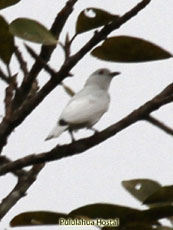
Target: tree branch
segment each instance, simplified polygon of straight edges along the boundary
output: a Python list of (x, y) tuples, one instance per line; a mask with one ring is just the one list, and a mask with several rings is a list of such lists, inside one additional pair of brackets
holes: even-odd
[(72, 156), (84, 152), (89, 149), (95, 146), (113, 136), (138, 121), (146, 119), (149, 114), (158, 109), (162, 106), (168, 103), (173, 102), (173, 83), (168, 86), (159, 94), (151, 100), (147, 102), (143, 105), (118, 122), (98, 133), (97, 133), (90, 137), (81, 139), (70, 144), (60, 146), (58, 145), (50, 151), (38, 154), (33, 154), (17, 160), (4, 166), (0, 168), (0, 175), (3, 175), (14, 170), (31, 165), (50, 161), (59, 160), (63, 158)]
[(173, 136), (173, 129), (172, 129), (162, 122), (158, 120), (152, 116), (148, 116), (147, 118), (146, 116), (146, 120), (152, 124), (159, 128), (168, 134), (172, 136)]
[(19, 177), (18, 182), (14, 188), (6, 198), (4, 198), (0, 204), (0, 220), (4, 217), (7, 212), (17, 203), (20, 199), (26, 195), (26, 192), (31, 185), (33, 184), (37, 177), (39, 173), (42, 169), (44, 166), (44, 164), (41, 164), (33, 166), (31, 170), (26, 173), (22, 176)]
[(20, 52), (18, 47), (16, 45), (15, 54), (15, 55), (19, 63), (21, 69), (23, 73), (25, 78), (27, 77), (28, 73), (27, 64), (25, 60), (24, 60), (21, 52)]
[[(4, 164), (5, 165), (13, 162), (8, 158), (5, 156), (0, 156), (0, 162), (1, 168)], [(13, 174), (18, 177), (19, 177), (24, 175), (28, 172), (22, 169), (18, 169), (20, 170), (16, 170), (12, 171)]]

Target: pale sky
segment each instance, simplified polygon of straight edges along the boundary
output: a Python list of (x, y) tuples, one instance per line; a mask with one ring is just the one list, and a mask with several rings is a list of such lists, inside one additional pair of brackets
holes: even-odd
[[(139, 122), (103, 143), (82, 154), (54, 162), (49, 163), (39, 175), (38, 179), (28, 191), (28, 195), (19, 201), (1, 222), (1, 229), (10, 229), (8, 223), (14, 216), (24, 211), (41, 210), (48, 210), (67, 213), (76, 208), (90, 203), (105, 202), (139, 208), (143, 208), (140, 203), (127, 193), (121, 185), (121, 181), (139, 178), (147, 178), (156, 180), (164, 185), (173, 184), (172, 177), (172, 170), (173, 160), (172, 156), (173, 144), (172, 137), (147, 122)], [(172, 82), (172, 59), (139, 64), (124, 64), (101, 61), (87, 54), (72, 71), (75, 77), (64, 80), (66, 84), (76, 91), (80, 90), (88, 76), (98, 68), (104, 67), (123, 73), (112, 81), (110, 92), (111, 98), (110, 109), (95, 127), (101, 130), (118, 121), (163, 90), (166, 86)], [(69, 134), (65, 133), (57, 139), (47, 142), (43, 141), (56, 122), (62, 110), (70, 98), (59, 85), (45, 100), (15, 131), (8, 140), (8, 145), (3, 152), (13, 159), (17, 159), (28, 154), (48, 151), (56, 145), (70, 142)], [(173, 53), (173, 23), (172, 16), (173, 0), (164, 0), (152, 0), (149, 6), (111, 35), (131, 35), (151, 41)], [(57, 13), (66, 1), (23, 0), (18, 4), (2, 11), (1, 14), (10, 22), (18, 17), (27, 17), (38, 20), (49, 28)], [(121, 15), (134, 6), (138, 1), (134, 0), (124, 1), (107, 0), (105, 6), (102, 1), (91, 0), (85, 1), (79, 0), (72, 15), (69, 19), (64, 31), (74, 35), (76, 17), (80, 11), (88, 7), (97, 7)], [(159, 119), (173, 128), (173, 105), (168, 104), (152, 115)], [(1, 186), (0, 193), (0, 198), (5, 196), (12, 188), (16, 180), (11, 174), (0, 179)], [(58, 70), (63, 60), (63, 51), (58, 47), (51, 59), (50, 65)], [(94, 32), (90, 32), (79, 36), (74, 43), (73, 52), (77, 51), (89, 38)], [(31, 66), (32, 60), (23, 48), (23, 40), (16, 40)], [(82, 130), (75, 135), (77, 139), (91, 135), (90, 131)], [(48, 79), (46, 74), (43, 70), (39, 76), (41, 85)], [(18, 71), (18, 64), (13, 60), (12, 68), (14, 72)], [(39, 45), (29, 43), (38, 53)], [(38, 230), (47, 229), (47, 227), (37, 227)], [(1, 88), (0, 94), (2, 103), (3, 96)], [(65, 34), (59, 38), (62, 42)], [(48, 229), (58, 229), (57, 226)], [(0, 87), (4, 89), (4, 82)], [(22, 228), (22, 230), (35, 228)], [(1, 102), (1, 112), (3, 107)]]

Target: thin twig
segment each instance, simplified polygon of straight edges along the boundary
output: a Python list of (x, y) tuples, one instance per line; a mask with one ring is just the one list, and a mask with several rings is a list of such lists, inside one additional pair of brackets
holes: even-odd
[(70, 47), (71, 45), (74, 40), (78, 35), (76, 32), (72, 37), (69, 42), (70, 43)]
[(6, 198), (4, 198), (0, 204), (0, 220), (4, 217), (9, 210), (23, 197), (26, 195), (26, 192), (29, 188), (34, 182), (36, 180), (39, 173), (42, 169), (44, 166), (44, 164), (40, 164), (32, 167), (32, 169), (30, 170), (24, 175), (20, 177), (19, 176), (18, 182), (14, 188)]
[(17, 87), (16, 79), (17, 75), (16, 73), (15, 75), (10, 77), (11, 82), (10, 83), (7, 87), (5, 91), (5, 97), (4, 101), (5, 107), (5, 119), (8, 120), (9, 120), (12, 114), (12, 109), (11, 104), (12, 106), (12, 101), (14, 93), (14, 91)]
[(81, 139), (70, 144), (60, 146), (58, 145), (50, 151), (38, 154), (33, 154), (17, 160), (0, 168), (0, 176), (20, 168), (35, 164), (51, 161), (58, 160), (78, 154), (80, 154), (93, 147), (99, 144), (135, 123), (146, 118), (149, 114), (158, 109), (162, 106), (173, 101), (173, 84), (168, 85), (163, 91), (151, 100), (146, 103), (116, 123), (100, 132), (97, 133), (90, 137)]
[(67, 33), (65, 41), (65, 44), (64, 44), (60, 42), (59, 43), (59, 44), (62, 48), (65, 54), (65, 62), (67, 62), (71, 54), (71, 47), (72, 43), (77, 36), (79, 34), (75, 33), (74, 35), (70, 40), (69, 35), (68, 33)]
[(55, 77), (56, 77), (57, 74), (55, 70), (52, 70), (54, 69), (50, 67), (40, 56), (35, 53), (35, 52), (29, 45), (25, 44), (24, 44), (26, 49), (31, 56), (32, 57), (39, 63), (42, 67), (43, 68), (49, 73), (52, 78)]
[(151, 116), (146, 117), (146, 120), (152, 124), (159, 128), (168, 134), (172, 136), (173, 136), (173, 129), (172, 129), (162, 122), (150, 115)]
[[(40, 63), (45, 70), (46, 71), (49, 73), (52, 78), (56, 78), (57, 74), (57, 72), (50, 67), (46, 62), (43, 62), (45, 61), (41, 59), (40, 56), (38, 56), (32, 48), (25, 44), (25, 46), (27, 50), (32, 57), (39, 62), (40, 62)], [(62, 82), (61, 84), (66, 92), (69, 96), (73, 96), (75, 93), (71, 88), (67, 86)], [(69, 72), (69, 76), (72, 76), (71, 72), (70, 74)]]
[(24, 77), (27, 77), (28, 73), (27, 64), (22, 55), (22, 54), (17, 46), (16, 45), (15, 54), (15, 55), (19, 63), (21, 69), (24, 75)]
[(5, 66), (7, 67), (8, 77), (11, 78), (12, 76), (11, 70), (9, 65)]

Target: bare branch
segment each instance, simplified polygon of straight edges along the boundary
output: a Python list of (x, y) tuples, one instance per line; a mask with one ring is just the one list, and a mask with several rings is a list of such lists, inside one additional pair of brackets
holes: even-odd
[[(0, 165), (2, 166), (8, 164), (13, 162), (8, 158), (5, 156), (0, 156)], [(12, 171), (13, 174), (18, 177), (19, 177), (24, 175), (28, 172), (22, 169), (20, 169), (18, 170)]]
[[(18, 177), (18, 182), (15, 187), (5, 199), (4, 198), (0, 205), (0, 219), (3, 218), (8, 211), (15, 205), (17, 201), (23, 197), (28, 189), (33, 183), (35, 181), (38, 174), (43, 167), (45, 165), (41, 164), (40, 165), (34, 166), (30, 171), (26, 171), (22, 169), (12, 171), (13, 174)], [(2, 166), (8, 164), (12, 162), (10, 159), (5, 156), (0, 156), (0, 165)]]
[(173, 84), (168, 85), (163, 91), (151, 100), (146, 103), (115, 124), (98, 133), (97, 133), (90, 137), (81, 139), (70, 144), (60, 146), (58, 145), (50, 151), (38, 154), (32, 154), (8, 164), (0, 168), (0, 176), (20, 168), (35, 164), (56, 160), (59, 160), (63, 158), (72, 156), (84, 152), (89, 149), (97, 145), (118, 133), (138, 121), (146, 119), (149, 114), (158, 109), (162, 106), (168, 103), (173, 102)]
[(26, 192), (31, 185), (33, 184), (37, 177), (39, 173), (42, 169), (44, 166), (44, 164), (40, 164), (32, 167), (32, 169), (28, 172), (24, 174), (25, 175), (19, 177), (18, 182), (14, 188), (6, 198), (4, 198), (0, 204), (0, 219), (2, 219), (5, 215), (20, 199), (26, 195)]
[[(41, 64), (44, 69), (49, 73), (52, 78), (56, 77), (54, 78), (56, 78), (57, 74), (55, 70), (54, 70), (45, 62), (38, 56), (32, 48), (25, 44), (25, 46), (30, 55)], [(71, 88), (67, 86), (62, 82), (61, 84), (66, 92), (69, 96), (73, 96), (75, 93)], [(74, 76), (70, 73), (67, 75), (72, 76)]]
[(28, 52), (31, 56), (33, 58), (39, 63), (42, 67), (43, 68), (49, 73), (52, 78), (55, 77), (56, 77), (56, 71), (51, 68), (40, 56), (38, 56), (32, 48), (26, 44), (25, 43), (25, 47)]
[(17, 46), (16, 45), (15, 54), (15, 55), (19, 63), (21, 69), (24, 75), (24, 77), (27, 77), (28, 73), (27, 64), (22, 55), (22, 54)]
[(152, 124), (159, 128), (168, 134), (172, 136), (173, 136), (173, 129), (172, 129), (162, 122), (152, 116), (148, 116), (147, 118), (146, 116), (146, 120)]

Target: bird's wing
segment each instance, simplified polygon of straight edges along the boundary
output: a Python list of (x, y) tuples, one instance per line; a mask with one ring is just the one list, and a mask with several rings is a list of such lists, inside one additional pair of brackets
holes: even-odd
[(83, 124), (87, 123), (92, 125), (96, 123), (100, 118), (107, 110), (109, 106), (109, 101), (110, 101), (108, 93), (102, 90), (95, 92), (91, 92), (93, 93), (83, 91), (77, 94), (73, 97), (65, 108), (60, 118), (64, 120), (68, 123), (73, 125)]

